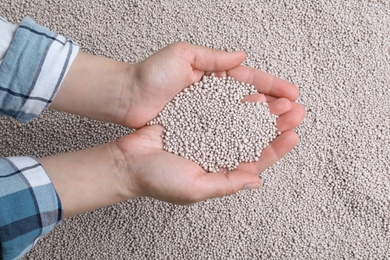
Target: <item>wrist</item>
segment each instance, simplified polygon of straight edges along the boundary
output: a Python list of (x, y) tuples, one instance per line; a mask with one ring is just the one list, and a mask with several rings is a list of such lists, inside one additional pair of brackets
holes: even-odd
[(131, 95), (132, 83), (133, 65), (117, 61), (104, 57), (86, 54), (80, 52), (72, 64), (61, 86), (50, 107), (54, 109), (83, 116), (93, 119), (121, 124), (123, 124), (124, 115), (128, 110)]
[(80, 151), (55, 155), (38, 159), (42, 165), (52, 182), (62, 203), (65, 217), (68, 217), (110, 205), (135, 197), (135, 195), (129, 193), (124, 187), (124, 176), (118, 171), (118, 167), (115, 159), (116, 151), (112, 149), (111, 144), (104, 144), (99, 146)]
[(126, 148), (126, 152), (120, 145), (118, 140), (112, 142), (107, 144), (109, 147), (111, 156), (115, 166), (116, 177), (118, 185), (118, 194), (125, 200), (126, 200), (140, 196), (140, 194), (137, 188), (137, 181), (135, 177), (136, 165), (136, 160), (133, 158), (136, 157), (130, 153), (132, 149)]

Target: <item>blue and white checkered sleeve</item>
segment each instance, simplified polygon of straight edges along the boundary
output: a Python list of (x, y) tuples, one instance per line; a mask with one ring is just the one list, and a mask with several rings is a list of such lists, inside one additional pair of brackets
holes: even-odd
[(17, 25), (15, 25), (7, 21), (5, 18), (1, 17), (0, 18), (0, 31), (1, 35), (0, 40), (0, 64), (1, 64), (5, 54), (11, 42), (17, 28)]
[(70, 39), (52, 32), (46, 28), (37, 24), (30, 17), (25, 17), (19, 25), (14, 34), (11, 42), (0, 65), (0, 115), (5, 115), (13, 117), (23, 122), (28, 122), (37, 116), (51, 103), (80, 48)]
[(8, 158), (0, 158), (0, 236), (2, 259), (6, 260), (11, 259), (18, 259), (31, 249), (37, 240), (39, 238), (45, 235), (55, 227), (63, 219), (63, 213), (60, 200), (48, 176), (45, 171), (36, 159), (32, 157), (10, 157)]
[[(52, 101), (67, 72), (78, 52), (79, 48), (72, 40), (56, 34), (37, 24), (29, 17), (24, 18), (17, 27), (0, 17), (0, 115), (11, 116), (23, 122), (30, 121), (42, 112)], [(0, 260), (17, 259), (30, 250), (36, 241), (55, 227), (63, 217), (61, 203), (52, 183), (45, 171), (36, 159), (32, 157), (12, 157), (0, 159)]]

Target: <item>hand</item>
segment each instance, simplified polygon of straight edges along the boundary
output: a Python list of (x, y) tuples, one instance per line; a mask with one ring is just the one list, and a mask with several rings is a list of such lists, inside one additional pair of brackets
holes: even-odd
[(131, 93), (129, 93), (129, 105), (125, 115), (121, 116), (123, 120), (122, 124), (131, 127), (138, 128), (146, 125), (146, 123), (156, 117), (166, 104), (172, 100), (174, 96), (186, 87), (195, 82), (200, 80), (203, 75), (207, 72), (214, 71), (225, 71), (239, 65), (245, 58), (245, 52), (235, 52), (229, 53), (186, 43), (174, 43), (164, 48), (140, 63), (131, 68), (132, 72), (128, 74), (130, 78), (127, 82), (131, 82)]
[[(61, 200), (65, 217), (68, 217), (125, 200), (140, 196), (147, 196), (178, 204), (189, 204), (210, 198), (228, 195), (246, 188), (260, 188), (261, 182), (258, 175), (281, 158), (293, 148), (298, 141), (298, 137), (292, 130), (300, 123), (305, 113), (301, 106), (284, 98), (257, 95), (246, 98), (255, 101), (268, 100), (271, 112), (280, 116), (277, 120), (278, 129), (283, 132), (263, 150), (258, 162), (248, 163), (241, 163), (237, 169), (226, 174), (222, 173), (208, 173), (195, 163), (173, 154), (166, 152), (162, 149), (162, 126), (157, 125), (144, 127), (131, 134), (113, 142), (84, 150), (45, 157), (38, 159), (49, 175)], [(275, 88), (279, 85), (270, 84), (270, 88)], [(255, 75), (262, 72), (254, 70)], [(282, 83), (277, 79), (273, 81)], [(274, 94), (275, 89), (270, 91)]]
[(54, 109), (76, 114), (90, 118), (119, 124), (134, 128), (140, 128), (155, 117), (171, 99), (183, 89), (201, 78), (206, 71), (224, 71), (238, 66), (245, 58), (245, 52), (235, 52), (231, 53), (214, 50), (204, 47), (183, 43), (176, 43), (166, 47), (139, 64), (128, 64), (110, 59), (83, 53), (79, 53), (74, 61), (50, 107)]
[(245, 52), (225, 52), (186, 43), (175, 43), (170, 45), (138, 64), (127, 64), (106, 58), (83, 53), (79, 53), (74, 61), (50, 107), (59, 110), (95, 119), (119, 124), (134, 128), (140, 128), (155, 117), (171, 99), (183, 89), (198, 80), (206, 73), (215, 72), (220, 76), (227, 73), (238, 80), (250, 83), (252, 81), (261, 87), (262, 93), (276, 97), (284, 97), (294, 101), (298, 96), (298, 91), (293, 85), (266, 73), (260, 73), (255, 70), (239, 65), (245, 58)]
[(258, 70), (239, 65), (246, 56), (243, 52), (228, 53), (207, 48), (183, 43), (178, 43), (169, 46), (137, 65), (126, 64), (103, 58), (81, 53), (77, 57), (52, 104), (53, 108), (101, 120), (114, 122), (133, 127), (141, 127), (156, 116), (171, 99), (184, 88), (201, 78), (203, 74), (213, 71), (219, 76), (227, 75), (233, 77), (237, 80), (253, 84), (262, 95), (246, 96), (245, 101), (268, 101), (271, 112), (280, 116), (277, 120), (278, 130), (282, 132), (262, 153), (258, 162), (243, 163), (234, 171), (226, 173), (207, 173), (196, 164), (183, 158), (166, 152), (162, 148), (162, 126), (147, 126), (112, 143), (80, 151), (47, 157), (40, 160), (53, 182), (64, 206), (65, 216), (70, 216), (139, 196), (148, 196), (178, 204), (188, 204), (209, 198), (227, 195), (244, 188), (259, 188), (261, 184), (258, 175), (290, 151), (298, 143), (298, 136), (292, 131), (303, 119), (305, 112), (302, 106), (293, 102), (298, 96), (298, 88), (287, 82)]
[[(121, 152), (122, 156), (117, 163), (120, 167), (119, 171), (127, 182), (129, 196), (147, 196), (178, 204), (189, 204), (210, 198), (228, 195), (246, 188), (261, 188), (261, 182), (258, 175), (285, 155), (298, 143), (298, 137), (292, 130), (299, 125), (305, 114), (303, 107), (285, 98), (279, 98), (268, 95), (256, 95), (245, 98), (251, 101), (268, 101), (271, 112), (280, 116), (277, 120), (278, 129), (283, 133), (274, 140), (268, 147), (263, 150), (258, 162), (246, 163), (241, 163), (237, 169), (226, 174), (222, 173), (208, 173), (195, 163), (173, 154), (166, 152), (162, 149), (162, 126), (157, 125), (144, 127), (131, 134), (116, 141), (116, 145)], [(230, 71), (221, 72), (219, 73), (233, 76), (238, 79), (257, 85), (259, 91), (275, 95), (292, 97), (297, 94), (297, 89), (290, 84), (262, 72), (244, 67), (238, 67)]]

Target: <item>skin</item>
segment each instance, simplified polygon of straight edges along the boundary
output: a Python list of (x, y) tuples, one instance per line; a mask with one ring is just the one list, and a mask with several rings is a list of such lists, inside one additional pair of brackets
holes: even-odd
[[(101, 57), (79, 53), (66, 76), (58, 93), (52, 103), (51, 108), (104, 121), (111, 122), (138, 129), (135, 133), (121, 138), (113, 142), (80, 151), (39, 158), (40, 162), (52, 180), (63, 206), (65, 217), (71, 216), (140, 196), (146, 196), (181, 205), (187, 205), (211, 198), (229, 195), (243, 189), (259, 189), (262, 184), (258, 175), (276, 162), (296, 146), (298, 137), (294, 130), (305, 116), (305, 110), (300, 104), (293, 102), (299, 97), (298, 89), (290, 83), (264, 72), (240, 65), (246, 57), (244, 52), (225, 52), (185, 43), (176, 43), (166, 47), (138, 64), (128, 64)], [(202, 75), (214, 72), (219, 76), (229, 75), (238, 80), (252, 84), (263, 94), (246, 97), (242, 102), (268, 101), (271, 112), (280, 116), (277, 121), (278, 129), (282, 132), (262, 153), (258, 162), (243, 163), (234, 171), (226, 173), (208, 173), (193, 162), (167, 152), (162, 149), (162, 127), (158, 125), (146, 126), (147, 122), (153, 119), (173, 97), (183, 89), (194, 82), (200, 80)]]

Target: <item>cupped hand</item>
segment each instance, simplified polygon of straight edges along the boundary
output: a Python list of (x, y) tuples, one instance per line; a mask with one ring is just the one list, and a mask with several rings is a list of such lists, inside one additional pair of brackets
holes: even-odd
[(144, 126), (147, 122), (155, 118), (168, 102), (172, 100), (175, 95), (188, 86), (193, 83), (200, 80), (203, 75), (208, 71), (225, 71), (233, 68), (237, 66), (245, 59), (245, 52), (236, 52), (230, 53), (181, 42), (172, 44), (162, 49), (142, 62), (134, 66), (130, 82), (132, 82), (130, 100), (127, 113), (124, 117), (124, 124), (137, 128)]
[[(251, 101), (268, 101), (271, 112), (279, 116), (277, 123), (278, 128), (282, 133), (264, 149), (258, 161), (250, 163), (241, 163), (235, 171), (212, 173), (208, 173), (195, 163), (191, 161), (163, 150), (162, 135), (163, 127), (159, 125), (143, 127), (132, 134), (117, 140), (115, 144), (121, 152), (122, 157), (117, 164), (125, 180), (125, 185), (130, 196), (146, 196), (181, 205), (193, 203), (211, 198), (232, 194), (242, 189), (261, 188), (261, 181), (258, 175), (288, 153), (298, 143), (298, 137), (293, 130), (301, 122), (305, 113), (303, 107), (285, 98), (278, 98), (268, 95), (264, 96), (256, 95), (247, 99)], [(269, 94), (276, 94), (294, 95), (296, 90), (278, 79), (274, 79), (271, 83), (264, 85), (259, 82), (259, 88), (266, 87)], [(244, 79), (248, 82), (254, 83), (262, 73), (255, 70), (248, 74), (238, 74), (245, 67), (240, 67), (227, 73)]]

